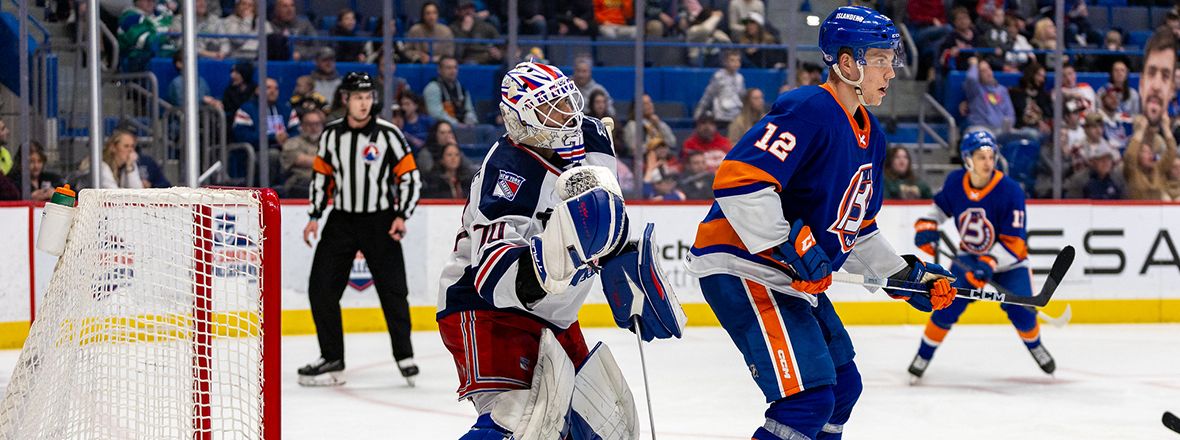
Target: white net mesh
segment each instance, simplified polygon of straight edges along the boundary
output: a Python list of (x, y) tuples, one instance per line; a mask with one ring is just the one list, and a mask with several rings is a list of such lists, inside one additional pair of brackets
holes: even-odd
[(0, 409), (0, 439), (260, 439), (263, 426), (263, 321), (261, 293), (263, 218), (259, 192), (176, 188), (165, 190), (88, 190), (81, 193), (67, 247), (55, 270), (43, 302), (39, 308)]

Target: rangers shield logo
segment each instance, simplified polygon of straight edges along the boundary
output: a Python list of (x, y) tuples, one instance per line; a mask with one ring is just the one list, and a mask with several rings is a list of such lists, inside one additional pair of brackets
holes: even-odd
[(362, 153), (364, 159), (367, 164), (373, 164), (379, 159), (380, 155), (377, 146), (374, 144), (369, 144), (364, 148)]
[(491, 195), (510, 201), (514, 199), (525, 180), (523, 177), (500, 169), (497, 183)]

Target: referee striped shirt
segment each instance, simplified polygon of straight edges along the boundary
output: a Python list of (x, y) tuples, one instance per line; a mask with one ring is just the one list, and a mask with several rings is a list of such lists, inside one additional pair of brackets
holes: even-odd
[(408, 219), (417, 205), (422, 182), (409, 146), (400, 130), (390, 122), (373, 117), (363, 128), (351, 128), (344, 118), (329, 123), (322, 133), (313, 169), (315, 173), (310, 188), (310, 218), (320, 219), (330, 200), (335, 210), (353, 213), (375, 213), (392, 209), (399, 217)]

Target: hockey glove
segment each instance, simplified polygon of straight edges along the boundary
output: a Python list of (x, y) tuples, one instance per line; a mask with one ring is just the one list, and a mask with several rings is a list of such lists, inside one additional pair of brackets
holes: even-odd
[(624, 244), (629, 234), (628, 220), (623, 199), (619, 195), (599, 187), (584, 192), (558, 204), (544, 231), (530, 239), (530, 249), (535, 265), (538, 281), (549, 294), (559, 294), (589, 276), (595, 268), (597, 259), (614, 252)]
[(923, 283), (930, 287), (930, 294), (911, 292), (901, 292), (885, 289), (889, 296), (896, 299), (905, 299), (914, 308), (924, 312), (941, 309), (950, 305), (955, 297), (955, 289), (949, 285), (955, 280), (953, 275), (937, 264), (924, 262), (915, 255), (904, 255), (903, 259), (908, 263), (907, 267), (894, 274), (889, 278), (905, 281)]
[(621, 328), (632, 329), (633, 317), (637, 316), (642, 338), (647, 341), (654, 339), (680, 338), (686, 322), (686, 317), (671, 285), (663, 275), (653, 234), (654, 224), (648, 223), (636, 251), (626, 252), (605, 262), (602, 271), (602, 286), (616, 323)]
[(994, 274), (995, 268), (995, 259), (986, 255), (980, 256), (972, 254), (962, 255), (960, 259), (970, 267), (970, 271), (965, 274), (966, 280), (973, 286), (977, 288), (982, 288), (990, 281)]
[(914, 242), (916, 247), (932, 256), (936, 253), (934, 246), (940, 238), (937, 223), (933, 221), (925, 219), (920, 219), (915, 224), (915, 228), (916, 232)]
[(773, 257), (787, 264), (795, 273), (791, 286), (795, 290), (811, 294), (823, 293), (831, 284), (831, 266), (829, 258), (821, 247), (817, 243), (808, 226), (804, 224), (802, 220), (796, 220), (792, 225), (787, 241), (774, 250)]

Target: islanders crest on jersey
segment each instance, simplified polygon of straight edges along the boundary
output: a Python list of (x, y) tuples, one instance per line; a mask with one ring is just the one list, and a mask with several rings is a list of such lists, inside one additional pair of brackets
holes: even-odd
[(1026, 260), (1028, 253), (1024, 194), (1018, 183), (997, 170), (983, 188), (976, 188), (971, 185), (969, 172), (962, 169), (951, 173), (947, 178), (943, 188), (934, 198), (934, 210), (924, 218), (938, 223), (947, 218), (953, 219), (960, 236), (960, 250), (978, 255), (990, 255), (996, 258), (998, 267), (1003, 267)]

